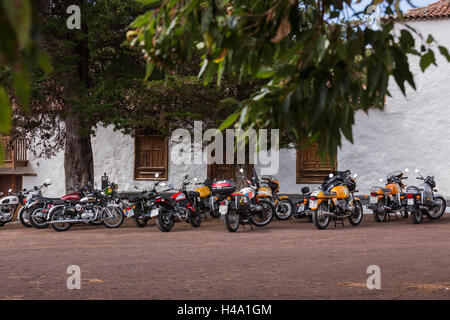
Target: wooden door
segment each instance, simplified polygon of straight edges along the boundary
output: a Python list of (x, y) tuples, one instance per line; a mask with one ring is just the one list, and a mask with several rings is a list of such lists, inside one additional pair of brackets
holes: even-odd
[(12, 192), (16, 192), (22, 190), (22, 176), (20, 175), (0, 174), (0, 192), (3, 192), (3, 196), (5, 196), (8, 194), (8, 190), (12, 188)]
[(168, 180), (168, 143), (167, 139), (159, 135), (152, 135), (140, 134), (138, 133), (135, 138), (135, 180), (155, 180), (155, 172), (160, 175), (157, 180)]

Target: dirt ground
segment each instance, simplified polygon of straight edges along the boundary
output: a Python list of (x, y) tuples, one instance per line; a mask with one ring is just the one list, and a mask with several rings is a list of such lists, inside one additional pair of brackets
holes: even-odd
[[(374, 222), (372, 215), (365, 215), (361, 225), (353, 228), (347, 221), (345, 227), (320, 231), (304, 220), (275, 221), (267, 227), (233, 234), (226, 231), (222, 221), (210, 218), (197, 230), (185, 223), (178, 223), (170, 233), (161, 233), (153, 223), (144, 228), (137, 228), (130, 219), (119, 229), (108, 229), (102, 226), (76, 226), (67, 232), (59, 233), (50, 228), (42, 230), (27, 229), (18, 224), (0, 227), (0, 299), (417, 299), (450, 299), (450, 213), (438, 221), (425, 221), (420, 225), (414, 225), (411, 221), (402, 219), (380, 224)], [(370, 290), (366, 287), (367, 269), (371, 264), (381, 267), (381, 290)], [(66, 272), (68, 265), (78, 265), (81, 270), (81, 290), (67, 290), (66, 281), (69, 276)]]

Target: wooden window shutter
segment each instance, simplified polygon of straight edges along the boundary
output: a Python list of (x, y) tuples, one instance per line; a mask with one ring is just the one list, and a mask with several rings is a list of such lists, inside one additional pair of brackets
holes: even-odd
[(296, 183), (322, 183), (324, 179), (329, 173), (337, 168), (336, 155), (334, 161), (332, 162), (328, 159), (323, 162), (320, 159), (318, 151), (318, 145), (316, 143), (308, 145), (307, 147), (301, 149), (297, 149), (296, 174)]
[[(135, 161), (134, 180), (168, 180), (168, 139), (160, 135), (154, 134), (142, 129), (136, 130), (135, 143)], [(159, 173), (159, 177), (155, 178), (155, 173)]]

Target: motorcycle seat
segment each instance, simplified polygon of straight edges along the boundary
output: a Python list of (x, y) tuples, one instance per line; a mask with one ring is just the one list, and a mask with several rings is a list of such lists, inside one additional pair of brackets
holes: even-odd
[(35, 197), (35, 201), (36, 200), (39, 202), (54, 203), (56, 201), (63, 201), (59, 198), (55, 198), (39, 197)]

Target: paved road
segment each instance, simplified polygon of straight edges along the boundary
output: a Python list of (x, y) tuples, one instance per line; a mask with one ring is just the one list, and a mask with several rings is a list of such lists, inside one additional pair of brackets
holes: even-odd
[[(413, 225), (410, 219), (377, 224), (370, 215), (365, 215), (362, 224), (357, 227), (347, 226), (321, 231), (303, 220), (275, 221), (268, 227), (233, 234), (226, 231), (221, 221), (210, 219), (197, 230), (184, 223), (177, 224), (171, 233), (161, 233), (153, 223), (145, 228), (137, 228), (129, 221), (120, 228), (111, 230), (104, 227), (78, 226), (67, 232), (58, 233), (49, 228), (44, 230), (26, 229), (20, 226), (7, 226), (0, 228), (0, 253), (2, 261), (0, 268), (0, 299), (310, 299), (410, 299), (414, 298), (437, 299), (450, 299), (450, 214), (446, 214), (441, 220)], [(366, 286), (367, 275), (366, 270), (369, 265), (378, 265), (381, 269), (381, 290), (368, 290)], [(81, 269), (81, 290), (68, 290), (66, 284), (68, 265), (78, 265)]]

